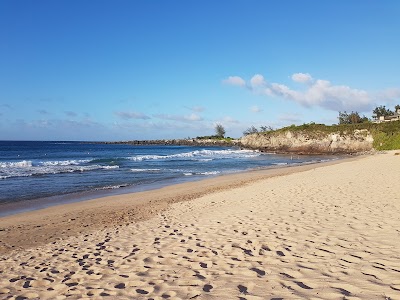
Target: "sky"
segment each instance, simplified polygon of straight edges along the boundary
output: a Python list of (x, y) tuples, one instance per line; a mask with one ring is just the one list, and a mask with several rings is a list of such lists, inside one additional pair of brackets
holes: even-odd
[(214, 126), (219, 123), (225, 127), (227, 136), (238, 137), (250, 126), (270, 126), (275, 128), (312, 122), (328, 124), (337, 123), (338, 111), (356, 111), (370, 118), (374, 107), (381, 105), (391, 108), (400, 103), (400, 1), (394, 0), (375, 1), (361, 0), (290, 1), (286, 0), (201, 0), (172, 0), (88, 1), (0, 0), (0, 140), (79, 140), (98, 141), (185, 138), (214, 134)]

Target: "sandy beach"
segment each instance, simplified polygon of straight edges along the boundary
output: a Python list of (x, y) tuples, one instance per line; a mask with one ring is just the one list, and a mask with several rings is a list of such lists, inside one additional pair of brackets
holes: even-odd
[(173, 186), (153, 191), (116, 196), (59, 206), (7, 217), (0, 218), (0, 299), (259, 299), (400, 299), (400, 155), (396, 155), (399, 151), (389, 152), (322, 164), (251, 172), (226, 176)]

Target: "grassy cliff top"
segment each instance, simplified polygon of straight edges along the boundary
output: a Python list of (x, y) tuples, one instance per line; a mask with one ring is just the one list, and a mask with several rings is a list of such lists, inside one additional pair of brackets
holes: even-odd
[(355, 130), (361, 130), (365, 129), (371, 132), (374, 131), (379, 131), (387, 133), (393, 133), (400, 132), (400, 121), (393, 121), (395, 122), (374, 123), (370, 122), (354, 124), (350, 124), (330, 125), (310, 123), (297, 126), (293, 125), (276, 130), (270, 132), (301, 131), (320, 132), (331, 133), (336, 132), (345, 133), (352, 132)]
[(395, 122), (374, 123), (370, 122), (354, 124), (329, 125), (310, 123), (297, 126), (293, 125), (279, 129), (265, 132), (261, 132), (260, 134), (273, 135), (289, 131), (295, 133), (301, 133), (316, 137), (319, 135), (324, 135), (332, 133), (351, 134), (356, 130), (367, 130), (374, 138), (373, 147), (378, 150), (391, 150), (400, 149), (400, 121), (393, 121)]

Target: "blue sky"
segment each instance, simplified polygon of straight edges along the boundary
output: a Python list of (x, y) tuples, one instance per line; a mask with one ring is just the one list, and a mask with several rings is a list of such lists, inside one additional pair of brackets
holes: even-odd
[(273, 1), (238, 0), (200, 1), (39, 1), (1, 0), (0, 5), (0, 140), (118, 140), (192, 137), (213, 134), (215, 123), (222, 123), (230, 137), (239, 137), (248, 126), (268, 125), (276, 128), (288, 125), (313, 122), (329, 124), (337, 122), (338, 111), (358, 111), (368, 116), (376, 105), (393, 106), (400, 103), (400, 1), (337, 0)]

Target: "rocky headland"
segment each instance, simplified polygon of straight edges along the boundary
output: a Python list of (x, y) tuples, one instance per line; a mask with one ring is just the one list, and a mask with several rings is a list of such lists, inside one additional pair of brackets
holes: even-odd
[(304, 131), (291, 131), (287, 131), (270, 133), (257, 133), (244, 136), (241, 140), (241, 146), (248, 149), (254, 149), (267, 152), (306, 154), (348, 154), (369, 151), (373, 149), (373, 137), (369, 131), (365, 130), (357, 130), (347, 133), (342, 133), (338, 132), (328, 133)]
[(250, 134), (238, 139), (171, 139), (149, 140), (138, 140), (110, 142), (103, 142), (109, 144), (146, 145), (163, 145), (196, 146), (207, 146), (238, 147), (246, 149), (258, 150), (264, 152), (307, 154), (348, 154), (369, 151), (373, 149), (373, 136), (366, 130), (356, 130), (350, 133), (340, 133), (340, 132), (325, 134), (313, 132), (300, 131), (287, 131), (271, 132)]
[(291, 126), (276, 130), (267, 131), (248, 134), (239, 139), (207, 137), (203, 138), (146, 140), (119, 141), (115, 142), (104, 142), (108, 144), (153, 145), (174, 145), (197, 146), (213, 146), (238, 147), (248, 149), (258, 150), (263, 152), (284, 153), (309, 154), (346, 154), (363, 153), (378, 150), (389, 150), (400, 149), (400, 121), (388, 122), (379, 124), (371, 123), (336, 125), (329, 126), (311, 123), (298, 126)]

